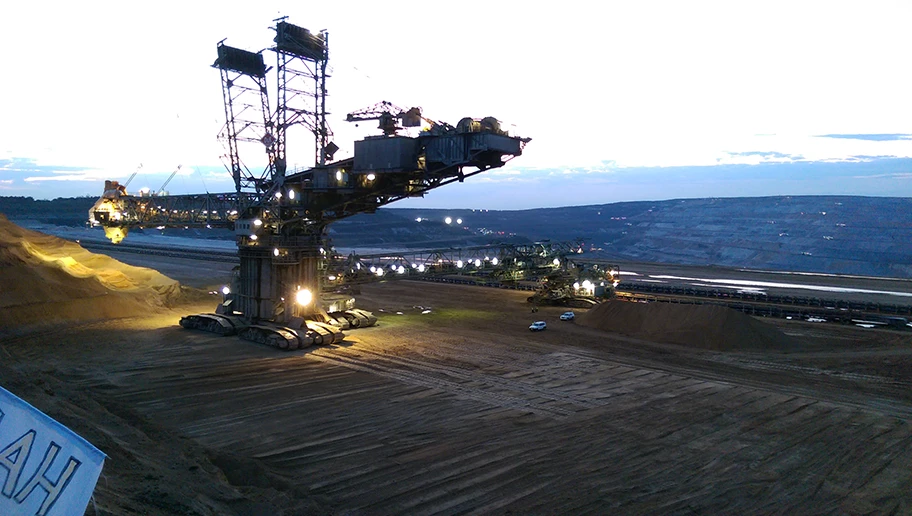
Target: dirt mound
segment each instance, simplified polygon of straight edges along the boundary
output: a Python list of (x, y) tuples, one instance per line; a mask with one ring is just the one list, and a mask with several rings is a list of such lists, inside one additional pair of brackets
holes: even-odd
[(0, 214), (0, 330), (27, 325), (48, 323), (63, 320), (82, 320), (132, 316), (147, 313), (178, 302), (181, 296), (181, 284), (151, 269), (130, 266), (104, 255), (91, 253), (75, 243), (19, 227)]
[(782, 350), (794, 347), (793, 339), (774, 327), (735, 310), (723, 306), (662, 303), (638, 303), (615, 300), (603, 303), (577, 318), (577, 323), (589, 327), (620, 333), (645, 340), (682, 345), (695, 348), (720, 351), (735, 350)]

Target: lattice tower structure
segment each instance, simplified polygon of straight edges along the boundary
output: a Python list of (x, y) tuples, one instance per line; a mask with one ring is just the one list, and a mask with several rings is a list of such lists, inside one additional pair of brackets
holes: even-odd
[[(234, 181), (237, 193), (246, 192), (267, 193), (275, 172), (275, 132), (271, 118), (266, 81), (267, 70), (262, 54), (228, 46), (221, 42), (217, 46), (218, 57), (212, 66), (220, 70), (226, 123), (219, 137), (226, 144), (228, 167)], [(254, 148), (261, 152), (265, 149), (267, 165), (259, 172), (252, 172), (242, 161), (240, 144), (253, 143)], [(260, 161), (263, 156), (259, 154)]]
[(328, 77), (327, 68), (329, 57), (328, 32), (324, 30), (315, 34), (307, 29), (288, 23), (282, 19), (277, 20), (274, 50), (277, 57), (277, 104), (275, 123), (277, 131), (276, 154), (277, 181), (281, 183), (287, 168), (287, 133), (289, 128), (296, 124), (301, 124), (308, 128), (314, 136), (314, 166), (323, 166), (331, 159), (338, 147), (330, 141), (332, 133), (327, 122), (326, 100), (327, 96), (326, 84)]

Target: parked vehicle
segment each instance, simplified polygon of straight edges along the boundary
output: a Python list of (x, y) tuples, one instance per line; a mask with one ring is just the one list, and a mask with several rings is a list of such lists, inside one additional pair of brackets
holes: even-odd
[(545, 321), (537, 321), (532, 323), (529, 328), (532, 331), (540, 331), (545, 330), (547, 326)]
[(565, 321), (573, 321), (575, 318), (575, 313), (571, 311), (567, 311), (569, 312), (565, 312), (560, 316), (560, 320)]

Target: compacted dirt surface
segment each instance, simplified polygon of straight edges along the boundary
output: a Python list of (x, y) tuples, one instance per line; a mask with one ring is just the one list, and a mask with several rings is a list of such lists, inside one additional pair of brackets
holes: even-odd
[[(45, 326), (34, 320), (0, 326), (0, 384), (87, 438), (109, 456), (87, 514), (554, 514), (912, 514), (912, 333), (802, 322), (760, 320), (716, 310), (688, 314), (615, 300), (569, 322), (557, 319), (563, 308), (546, 308), (532, 314), (524, 292), (412, 281), (392, 281), (363, 287), (358, 304), (381, 317), (377, 327), (348, 331), (342, 345), (283, 352), (238, 339), (182, 330), (176, 324), (180, 314), (212, 310), (219, 299), (184, 295), (125, 318), (80, 316)], [(197, 264), (199, 286), (225, 283), (224, 271)], [(547, 321), (547, 331), (529, 332), (533, 320)], [(731, 336), (744, 331), (743, 343)]]

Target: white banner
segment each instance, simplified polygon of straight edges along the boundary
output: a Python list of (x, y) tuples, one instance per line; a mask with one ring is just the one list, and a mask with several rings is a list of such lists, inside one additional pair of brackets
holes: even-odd
[(0, 386), (0, 515), (64, 515), (68, 516), (84, 514), (102, 468), (105, 455), (91, 444), (65, 427)]

